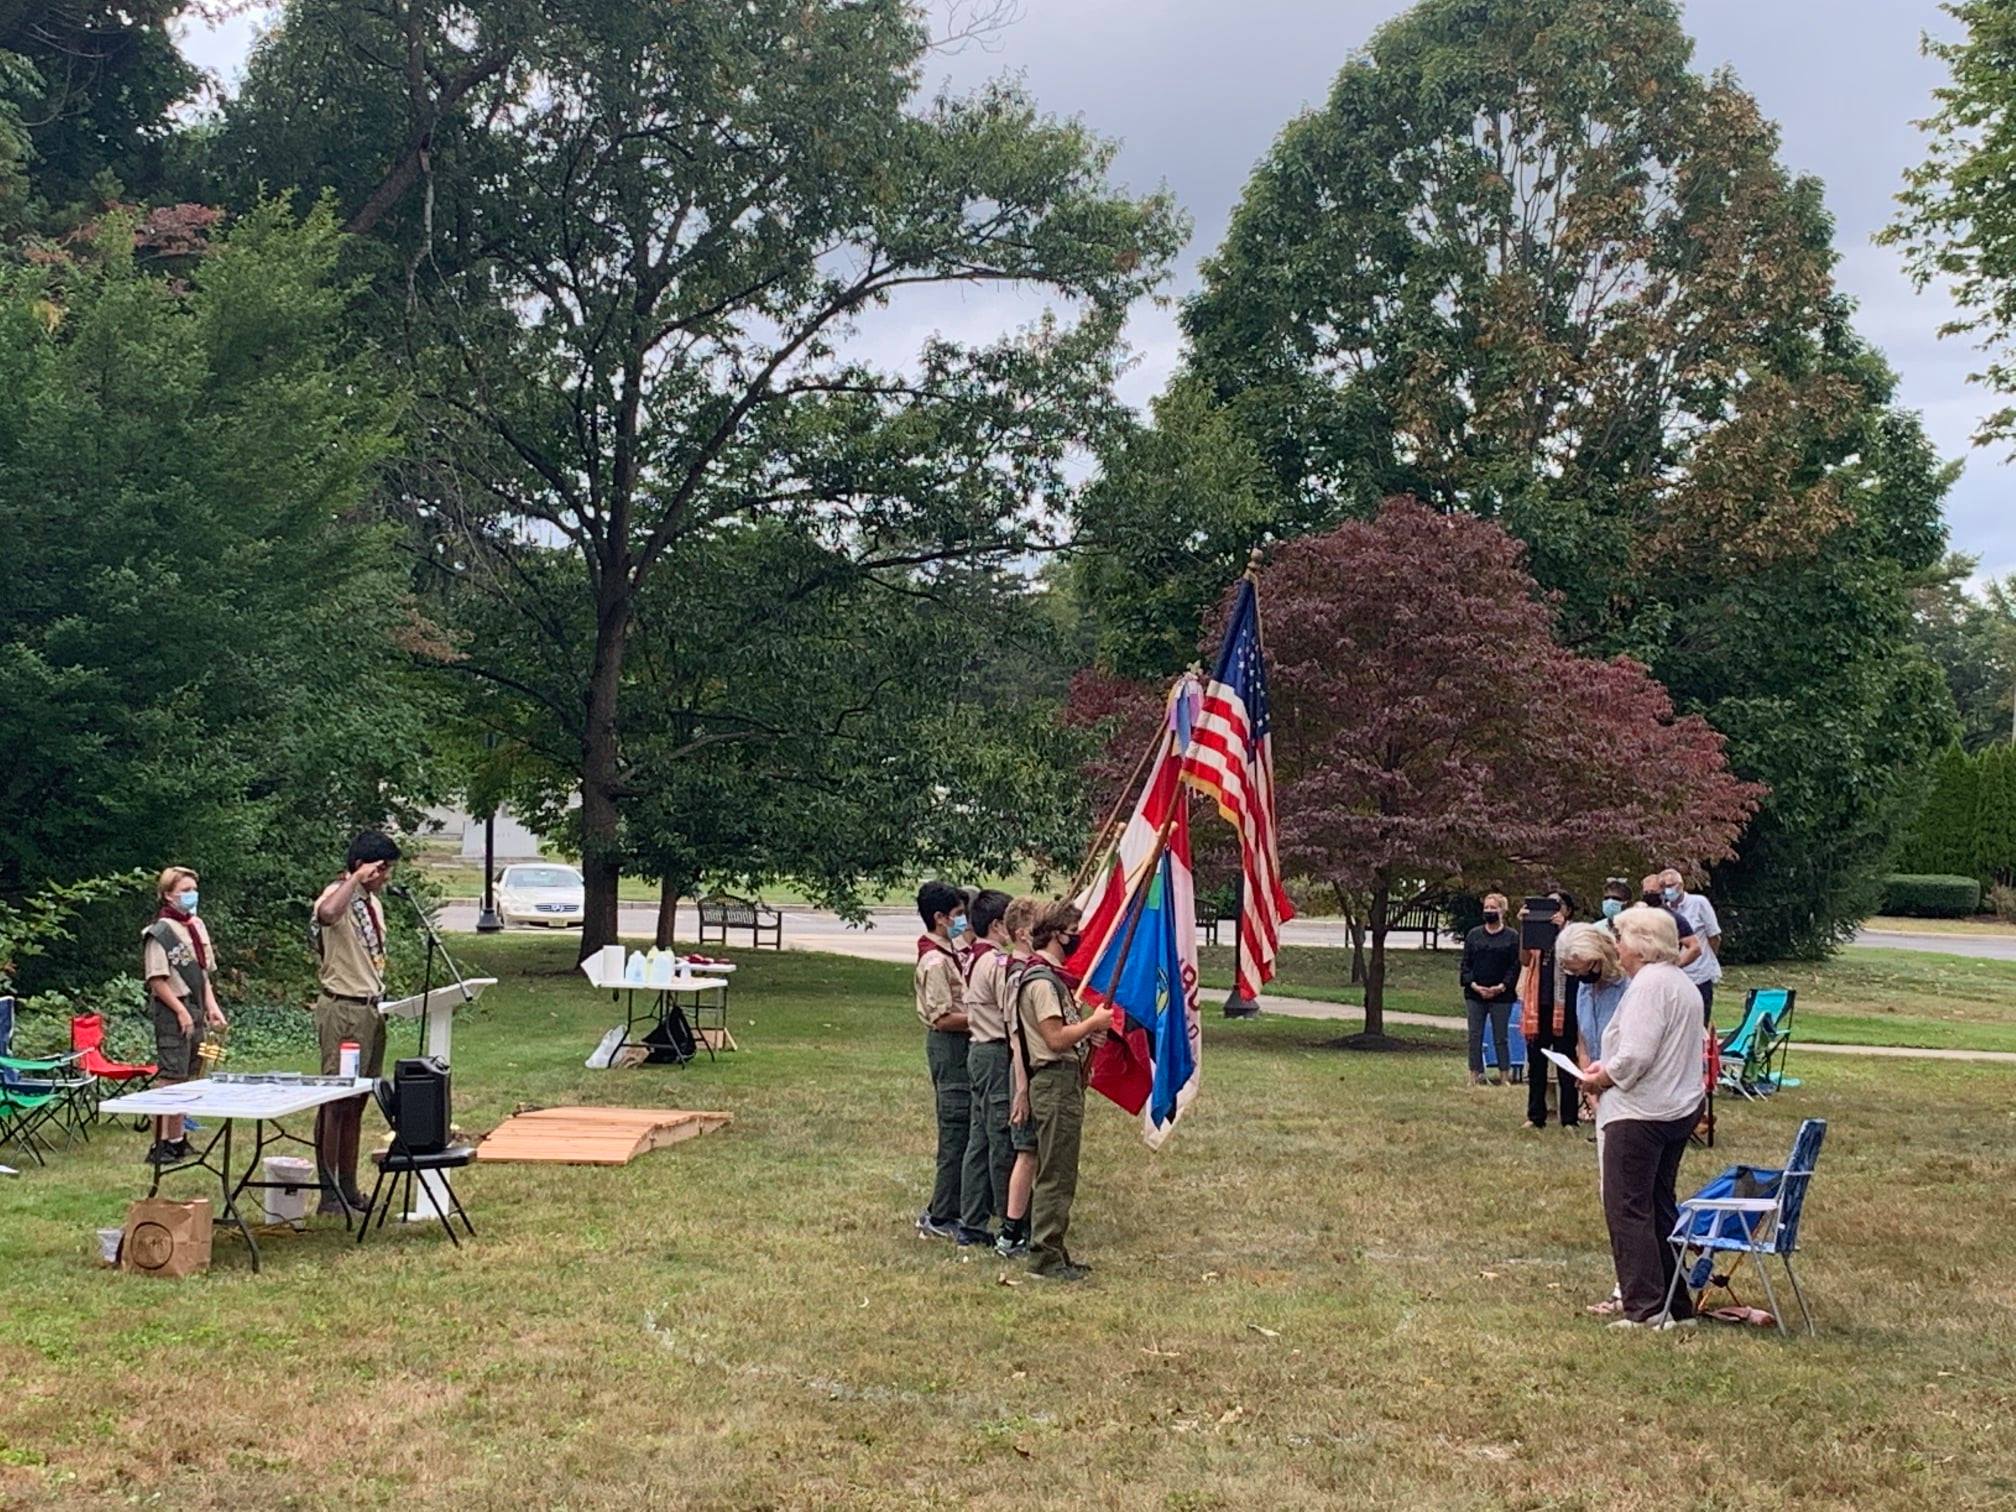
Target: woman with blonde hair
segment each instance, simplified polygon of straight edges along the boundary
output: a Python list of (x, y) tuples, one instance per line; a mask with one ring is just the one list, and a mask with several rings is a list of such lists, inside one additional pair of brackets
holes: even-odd
[(1703, 1041), (1700, 994), (1676, 963), (1680, 955), (1677, 925), (1664, 909), (1628, 909), (1614, 920), (1620, 964), (1631, 980), (1601, 1037), (1600, 1058), (1589, 1067), (1585, 1087), (1597, 1100), (1597, 1122), (1601, 1144), (1601, 1194), (1624, 1313), (1612, 1327), (1674, 1327), (1692, 1322), (1692, 1301), (1684, 1288), (1676, 1290), (1670, 1315), (1665, 1305), (1677, 1261), (1667, 1240), (1677, 1220), (1676, 1175), (1700, 1112)]
[[(148, 990), (154, 1026), (159, 1085), (170, 1085), (194, 1078), (206, 1026), (223, 1029), (227, 1022), (214, 993), (215, 952), (206, 927), (197, 913), (199, 875), (189, 868), (171, 865), (157, 877), (158, 911), (142, 934), (142, 976)], [(188, 1157), (181, 1115), (168, 1115), (154, 1119), (155, 1141), (146, 1158), (152, 1164), (172, 1164)]]

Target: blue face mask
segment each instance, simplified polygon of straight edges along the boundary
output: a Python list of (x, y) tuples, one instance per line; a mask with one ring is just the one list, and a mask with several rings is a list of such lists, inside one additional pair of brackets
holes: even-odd
[(176, 902), (181, 911), (188, 914), (194, 914), (197, 910), (199, 898), (199, 893), (195, 890), (186, 890), (179, 893), (176, 898)]
[(953, 917), (950, 923), (949, 930), (950, 937), (955, 940), (961, 937), (966, 931), (969, 923), (964, 915)]
[(1668, 886), (1662, 889), (1662, 895), (1666, 902), (1671, 903), (1677, 902), (1681, 895), (1681, 891), (1678, 887)]
[(1605, 898), (1601, 904), (1601, 910), (1604, 918), (1613, 919), (1621, 913), (1625, 906), (1622, 900), (1611, 898)]

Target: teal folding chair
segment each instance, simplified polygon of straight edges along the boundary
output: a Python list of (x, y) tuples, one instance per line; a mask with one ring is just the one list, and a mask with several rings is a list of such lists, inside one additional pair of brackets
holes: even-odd
[(1791, 1039), (1791, 1026), (1796, 1000), (1795, 989), (1757, 988), (1746, 994), (1744, 1018), (1721, 1044), (1720, 1084), (1724, 1089), (1754, 1101), (1799, 1084), (1798, 1080), (1786, 1077), (1783, 1073)]

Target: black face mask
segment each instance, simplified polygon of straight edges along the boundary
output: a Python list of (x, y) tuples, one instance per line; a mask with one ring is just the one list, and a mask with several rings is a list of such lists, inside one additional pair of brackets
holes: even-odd
[(1570, 973), (1574, 980), (1586, 985), (1598, 985), (1602, 980), (1602, 973), (1600, 968), (1581, 973)]
[(1642, 902), (1648, 906), (1658, 907), (1663, 905), (1663, 896), (1657, 892), (1646, 892), (1641, 895)]
[(1496, 925), (1502, 923), (1502, 912), (1498, 910), (1485, 910), (1482, 915), (1485, 925)]
[(1067, 959), (1078, 951), (1081, 940), (1080, 934), (1075, 932), (1059, 937), (1059, 945)]

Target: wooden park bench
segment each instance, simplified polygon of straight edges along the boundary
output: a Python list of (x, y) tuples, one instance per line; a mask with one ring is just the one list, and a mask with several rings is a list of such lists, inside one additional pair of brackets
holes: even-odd
[(699, 900), (700, 944), (728, 945), (729, 930), (750, 932), (752, 949), (762, 948), (766, 944), (781, 951), (782, 912), (755, 901), (724, 894), (716, 894)]
[(1432, 950), (1439, 950), (1443, 918), (1443, 911), (1440, 903), (1421, 903), (1404, 911), (1395, 918), (1389, 927), (1389, 933), (1414, 932), (1420, 935), (1423, 947)]

